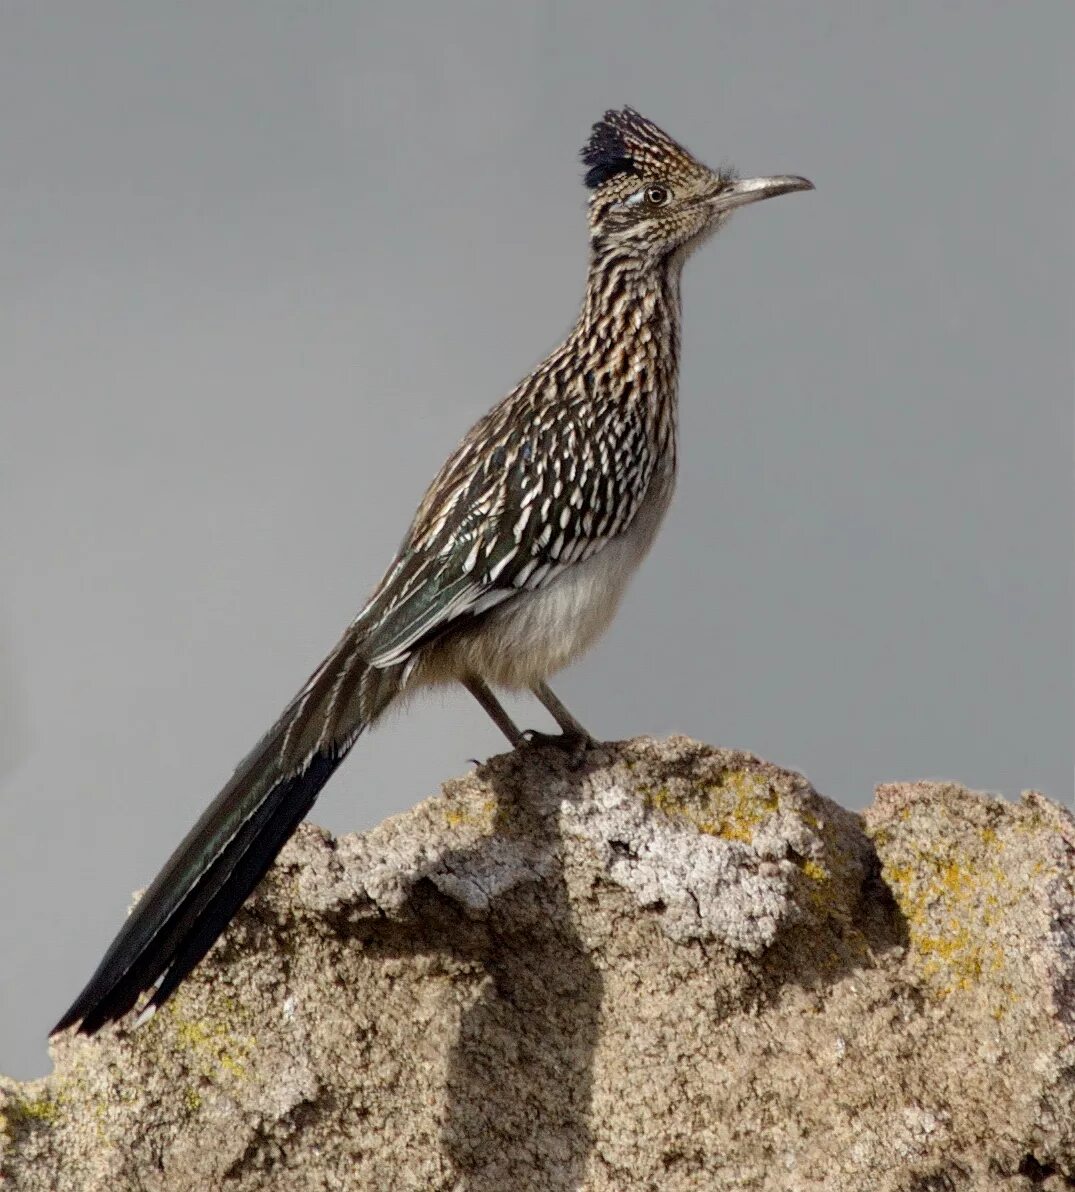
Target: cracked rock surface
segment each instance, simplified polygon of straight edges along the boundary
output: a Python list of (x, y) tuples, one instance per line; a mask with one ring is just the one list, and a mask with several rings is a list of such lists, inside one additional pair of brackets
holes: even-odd
[(1016, 805), (941, 783), (888, 784), (863, 817), (820, 797), (802, 777), (745, 754), (675, 738), (602, 745), (579, 762), (538, 747), (498, 757), (370, 833), (337, 839), (305, 825), (205, 962), (149, 1024), (56, 1043), (54, 1075), (27, 1085), (0, 1079), (0, 1187), (53, 1192), (357, 1189), (471, 1192), (728, 1189), (911, 1192), (1075, 1188), (1075, 824), (1064, 810), (1033, 792)]

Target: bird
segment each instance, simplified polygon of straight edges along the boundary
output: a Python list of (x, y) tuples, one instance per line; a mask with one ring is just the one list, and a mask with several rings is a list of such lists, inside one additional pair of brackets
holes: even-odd
[[(389, 567), (343, 635), (207, 808), (133, 909), (89, 981), (51, 1033), (74, 1028), (87, 1036), (137, 1010), (139, 1023), (157, 1011), (206, 954), (262, 878), (356, 741), (397, 699), (427, 686), (459, 683), (473, 695), (516, 749), (556, 745), (583, 752), (593, 741), (548, 685), (548, 679), (587, 650), (611, 622), (628, 581), (646, 555), (671, 500), (676, 474), (681, 271), (688, 256), (745, 204), (814, 187), (806, 178), (788, 175), (742, 178), (731, 168), (710, 169), (653, 122), (628, 107), (608, 111), (594, 125), (581, 154), (588, 197), (589, 269), (577, 322), (557, 348), (468, 431), (430, 484)], [(492, 689), (531, 691), (559, 725), (559, 735), (519, 731)]]

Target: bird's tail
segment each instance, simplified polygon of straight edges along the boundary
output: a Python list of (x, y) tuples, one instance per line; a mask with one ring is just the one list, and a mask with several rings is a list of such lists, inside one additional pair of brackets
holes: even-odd
[(144, 991), (154, 990), (145, 1009), (159, 1008), (204, 956), (271, 865), (359, 735), (383, 712), (400, 689), (402, 666), (380, 670), (368, 666), (352, 633), (344, 637), (249, 755), (188, 834), (135, 907), (84, 990), (54, 1028), (53, 1034), (78, 1023), (80, 1032), (90, 1034), (129, 1011)]

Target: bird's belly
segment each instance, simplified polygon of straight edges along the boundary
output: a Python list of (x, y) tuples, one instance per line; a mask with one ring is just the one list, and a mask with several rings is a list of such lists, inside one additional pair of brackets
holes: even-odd
[(494, 685), (518, 689), (529, 688), (541, 682), (585, 652), (611, 623), (628, 582), (648, 551), (671, 498), (673, 478), (669, 475), (656, 480), (629, 530), (586, 561), (570, 566), (545, 587), (533, 592), (524, 592), (492, 610), (474, 631), (458, 637), (449, 648), (452, 657), (441, 659), (437, 672), (454, 671), (453, 678), (472, 672)]

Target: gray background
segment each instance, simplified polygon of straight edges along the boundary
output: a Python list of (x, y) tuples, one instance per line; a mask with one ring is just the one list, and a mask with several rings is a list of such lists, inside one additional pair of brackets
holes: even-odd
[[(0, 368), (2, 372), (0, 642), (0, 1070), (21, 1076), (45, 1071), (44, 1034), (86, 979), (121, 920), (132, 889), (146, 883), (234, 765), (337, 636), (387, 562), (427, 481), (464, 429), (551, 348), (572, 321), (584, 280), (585, 236), (578, 148), (608, 105), (634, 104), (711, 163), (811, 176), (818, 190), (750, 208), (692, 262), (685, 279), (682, 482), (665, 530), (608, 637), (557, 689), (598, 736), (683, 732), (803, 769), (823, 792), (860, 807), (880, 780), (941, 775), (1010, 794), (1030, 785), (1068, 799), (1072, 758), (1071, 368), (1073, 5), (1058, 3), (449, 4), (5, 4), (0, 12)], [(502, 740), (462, 692), (422, 702), (362, 742), (315, 811), (335, 831), (361, 828), (413, 804)], [(546, 726), (538, 707), (516, 705), (523, 723)]]

